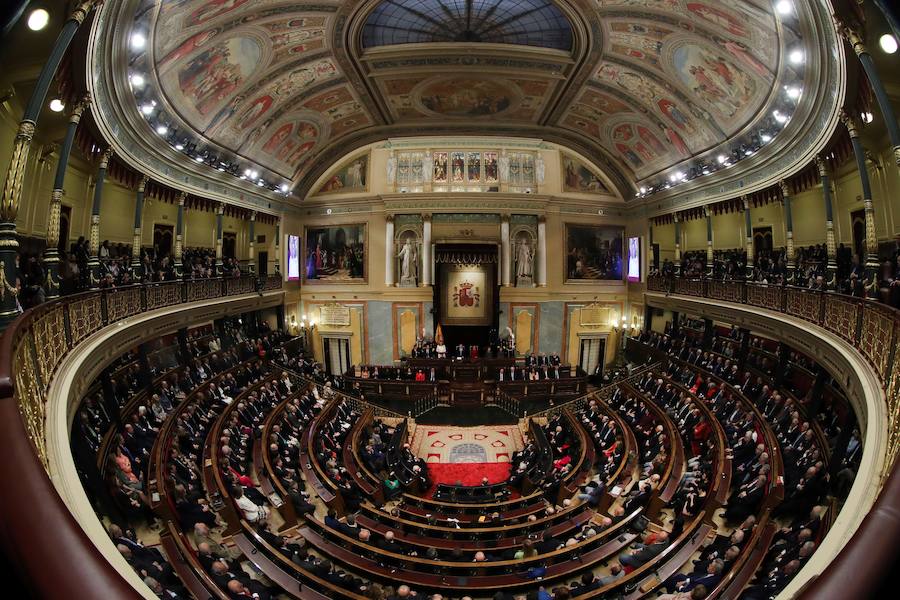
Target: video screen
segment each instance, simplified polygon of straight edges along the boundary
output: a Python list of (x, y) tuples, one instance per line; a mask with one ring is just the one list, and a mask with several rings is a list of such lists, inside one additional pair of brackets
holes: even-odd
[(627, 277), (628, 281), (637, 282), (641, 281), (641, 276), (640, 267), (641, 269), (640, 242), (640, 237), (630, 237), (628, 240), (628, 262)]
[(299, 236), (292, 235), (288, 235), (287, 246), (287, 281), (300, 281), (300, 276), (299, 240)]

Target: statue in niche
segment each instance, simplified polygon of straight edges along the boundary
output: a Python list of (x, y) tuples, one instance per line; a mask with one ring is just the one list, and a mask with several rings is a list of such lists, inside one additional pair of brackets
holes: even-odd
[(502, 154), (499, 159), (499, 173), (501, 182), (506, 182), (508, 181), (510, 166), (510, 159), (506, 154)]
[(389, 184), (394, 183), (397, 165), (397, 159), (392, 155), (387, 162), (386, 169), (387, 181)]
[(524, 235), (522, 236), (516, 249), (516, 286), (533, 286), (533, 271), (534, 251)]
[(416, 287), (418, 275), (417, 260), (418, 260), (417, 249), (411, 238), (407, 237), (397, 256), (400, 262), (400, 287)]

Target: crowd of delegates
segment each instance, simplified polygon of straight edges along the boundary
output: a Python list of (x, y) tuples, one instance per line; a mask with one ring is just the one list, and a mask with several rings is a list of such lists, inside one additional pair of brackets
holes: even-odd
[[(717, 375), (753, 402), (775, 433), (778, 449), (766, 447), (761, 433), (754, 424), (752, 412), (742, 405), (730, 388), (704, 376), (701, 371), (671, 361), (665, 369), (669, 377), (681, 383), (706, 402), (722, 424), (729, 442), (733, 474), (733, 489), (725, 515), (727, 522), (744, 522), (757, 512), (771, 481), (771, 452), (780, 452), (784, 470), (784, 499), (774, 510), (773, 515), (790, 523), (779, 536), (779, 550), (767, 560), (756, 584), (748, 594), (747, 598), (766, 598), (780, 590), (816, 548), (815, 532), (803, 525), (808, 518), (816, 521), (816, 531), (824, 509), (820, 504), (828, 495), (845, 496), (858, 467), (859, 433), (854, 428), (847, 447), (841, 455), (832, 455), (830, 468), (826, 470), (824, 453), (830, 450), (819, 446), (811, 423), (805, 420), (794, 400), (747, 371), (742, 371), (734, 361), (691, 345), (687, 338), (675, 341), (671, 337), (652, 333), (643, 333), (641, 340), (703, 370)], [(831, 447), (835, 445), (841, 429), (833, 423), (821, 418)], [(656, 384), (666, 388), (661, 381)]]
[[(108, 288), (125, 286), (136, 283), (175, 280), (174, 258), (170, 254), (162, 253), (156, 248), (141, 248), (140, 259), (143, 274), (137, 277), (132, 264), (131, 245), (110, 242), (105, 240), (99, 245), (98, 254), (100, 265), (99, 280), (94, 287)], [(91, 289), (89, 262), (90, 257), (89, 242), (82, 236), (72, 243), (69, 251), (60, 252), (60, 271), (59, 275), (60, 293), (65, 295)], [(23, 253), (18, 256), (20, 272), (18, 283), (19, 292), (18, 303), (23, 310), (36, 306), (45, 301), (48, 274), (40, 254)], [(184, 278), (193, 279), (216, 277), (215, 254), (212, 248), (186, 248), (183, 253)], [(242, 274), (240, 262), (232, 257), (223, 257), (222, 276), (238, 278)]]
[[(757, 249), (755, 256), (753, 271), (748, 280), (770, 284), (785, 284), (792, 275), (792, 285), (811, 289), (828, 290), (827, 273), (827, 247), (823, 244), (795, 248), (795, 267), (792, 274), (788, 268), (785, 249)], [(835, 254), (836, 274), (835, 289), (841, 293), (858, 297), (873, 297), (900, 309), (900, 247), (882, 258), (876, 277), (877, 294), (866, 290), (864, 262), (852, 249), (840, 244)], [(746, 281), (746, 249), (714, 250), (712, 277), (717, 280), (732, 281)], [(681, 271), (683, 276), (693, 278), (706, 277), (709, 273), (706, 251), (687, 251), (682, 254)], [(674, 275), (676, 264), (666, 258), (659, 269), (651, 269), (651, 274)]]

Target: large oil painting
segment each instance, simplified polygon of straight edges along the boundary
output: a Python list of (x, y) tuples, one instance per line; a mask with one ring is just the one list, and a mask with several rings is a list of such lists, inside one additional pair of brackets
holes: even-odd
[(565, 263), (566, 283), (606, 281), (623, 281), (623, 245), (624, 229), (618, 226), (566, 224), (566, 250)]
[(426, 84), (418, 94), (418, 99), (422, 107), (438, 116), (463, 117), (469, 118), (493, 116), (506, 111), (515, 104), (520, 94), (517, 87), (509, 81), (468, 77), (451, 77)]
[(305, 227), (304, 279), (308, 283), (324, 282), (347, 283), (365, 283), (367, 279), (367, 237), (366, 223), (332, 226)]
[(350, 161), (330, 176), (320, 188), (318, 194), (366, 192), (367, 188), (368, 155), (365, 154)]
[(599, 177), (595, 174), (593, 170), (580, 160), (567, 154), (562, 154), (563, 168), (563, 192), (586, 193), (602, 193), (606, 194), (610, 193), (608, 189)]

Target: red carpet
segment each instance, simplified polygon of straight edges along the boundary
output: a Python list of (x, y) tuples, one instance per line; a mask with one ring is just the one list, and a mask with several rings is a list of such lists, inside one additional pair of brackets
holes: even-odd
[(510, 468), (510, 463), (506, 462), (496, 463), (429, 463), (427, 466), (432, 484), (432, 488), (426, 493), (426, 497), (432, 497), (439, 483), (454, 485), (458, 483), (468, 486), (480, 485), (483, 477), (487, 477), (490, 484), (502, 482), (509, 478)]

